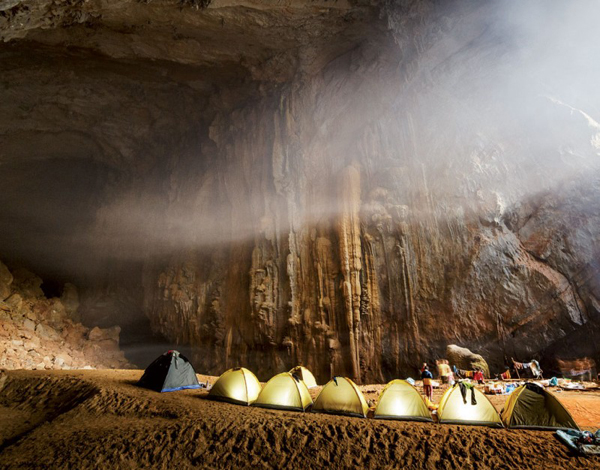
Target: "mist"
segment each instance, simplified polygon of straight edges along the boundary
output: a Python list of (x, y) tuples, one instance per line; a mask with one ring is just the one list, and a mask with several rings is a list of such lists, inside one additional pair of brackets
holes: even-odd
[[(292, 108), (301, 133), (293, 136), (269, 122), (273, 115), (258, 118), (270, 129), (257, 136), (263, 142), (252, 142), (252, 135), (242, 138), (245, 144), (232, 149), (224, 142), (217, 142), (217, 156), (206, 155), (214, 150), (214, 141), (196, 148), (198, 159), (212, 163), (193, 185), (186, 181), (197, 160), (189, 160), (163, 177), (172, 181), (170, 190), (140, 184), (104, 205), (97, 215), (99, 236), (122, 248), (117, 256), (143, 258), (168, 252), (247, 242), (259, 237), (271, 238), (274, 230), (283, 233), (335, 221), (340, 212), (339, 192), (326, 190), (339, 184), (340, 169), (352, 161), (369, 175), (385, 172), (391, 165), (402, 170), (401, 181), (390, 183), (407, 201), (418, 196), (426, 184), (435, 206), (418, 208), (417, 218), (430, 211), (439, 211), (442, 218), (454, 215), (437, 204), (481, 212), (501, 212), (542, 192), (557, 190), (563, 182), (597, 171), (600, 152), (600, 99), (596, 84), (600, 76), (600, 34), (594, 22), (600, 9), (594, 2), (496, 2), (478, 6), (460, 17), (440, 38), (418, 37), (426, 50), (406, 56), (403, 43), (377, 51), (384, 57), (372, 59), (391, 68), (383, 74), (356, 74), (343, 66), (344, 58), (331, 63), (325, 75), (332, 85), (315, 100), (299, 99)], [(305, 172), (301, 187), (285, 177), (287, 169), (276, 167), (282, 161)], [(249, 159), (261, 169), (244, 173), (241, 169), (254, 151), (264, 153)], [(293, 199), (277, 182), (279, 170), (286, 185), (295, 187)], [(257, 106), (252, 118), (261, 112), (276, 114), (271, 106)], [(367, 180), (362, 198), (379, 182)], [(377, 133), (375, 148), (367, 148), (370, 133)], [(471, 193), (478, 193), (479, 202), (466, 201)], [(415, 69), (405, 74), (405, 62)], [(259, 157), (272, 163), (259, 164)]]
[[(586, 266), (599, 236), (593, 227), (598, 199), (597, 179), (600, 160), (600, 31), (595, 23), (600, 13), (598, 2), (518, 1), (488, 2), (388, 2), (360, 41), (326, 61), (316, 72), (300, 52), (291, 81), (248, 80), (235, 82), (231, 88), (159, 81), (155, 104), (151, 92), (129, 96), (130, 76), (109, 81), (102, 93), (111, 97), (111, 110), (93, 109), (104, 121), (84, 138), (76, 170), (35, 171), (44, 164), (43, 147), (26, 163), (0, 162), (2, 185), (0, 223), (7, 228), (0, 238), (0, 255), (13, 265), (22, 264), (62, 283), (71, 280), (89, 289), (135, 286), (140, 305), (133, 315), (184, 311), (150, 290), (164, 289), (158, 278), (179, 279), (183, 265), (194, 265), (194, 287), (182, 288), (199, 317), (207, 315), (215, 298), (228, 295), (227, 289), (247, 289), (256, 273), (278, 268), (267, 279), (276, 278), (287, 287), (273, 287), (272, 309), (285, 311), (286, 320), (264, 320), (268, 327), (253, 336), (280, 346), (305, 310), (315, 313), (319, 302), (297, 293), (319, 289), (300, 280), (322, 264), (340, 264), (326, 275), (336, 279), (351, 275), (344, 271), (344, 246), (351, 246), (355, 237), (365, 237), (357, 252), (373, 245), (375, 273), (386, 315), (409, 315), (410, 311), (453, 310), (456, 299), (441, 298), (454, 285), (446, 278), (427, 279), (427, 273), (445, 269), (472, 251), (475, 238), (501, 250), (530, 248), (533, 219), (545, 210), (570, 211), (580, 219), (552, 226), (557, 238), (568, 238), (574, 251), (549, 260), (553, 269), (568, 257), (575, 265), (560, 273), (567, 277)], [(226, 311), (252, 311), (245, 292), (241, 300), (222, 302)], [(29, 117), (37, 120), (41, 134), (47, 109), (32, 107)], [(170, 331), (181, 343), (197, 340), (190, 328), (185, 334)], [(230, 334), (232, 319), (227, 319), (219, 335)], [(47, 166), (58, 165), (57, 146)], [(118, 107), (120, 96), (128, 98), (128, 109)], [(405, 268), (404, 279), (389, 279)], [(411, 288), (426, 300), (412, 299)], [(578, 230), (589, 234), (584, 244)], [(237, 340), (224, 338), (218, 347)], [(162, 329), (160, 317), (152, 327)], [(68, 117), (59, 124), (69, 129)]]

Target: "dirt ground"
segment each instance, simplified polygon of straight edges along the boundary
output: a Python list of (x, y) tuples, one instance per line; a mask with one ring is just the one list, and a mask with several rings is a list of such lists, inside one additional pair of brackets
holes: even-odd
[[(0, 390), (0, 469), (67, 468), (170, 469), (203, 468), (363, 468), (448, 469), (530, 469), (600, 468), (600, 458), (580, 457), (572, 454), (548, 431), (510, 430), (481, 427), (366, 419), (311, 413), (298, 413), (239, 406), (207, 400), (205, 391), (192, 390), (160, 394), (134, 386), (143, 371), (104, 370), (100, 371), (11, 371)], [(569, 392), (556, 393), (584, 429), (600, 428), (600, 392)], [(360, 386), (368, 400), (376, 400), (384, 385)], [(500, 410), (506, 396), (492, 396), (492, 402)], [(433, 401), (439, 401), (442, 391), (436, 390)], [(200, 376), (201, 380), (214, 382), (217, 378)], [(310, 392), (316, 397), (318, 388)]]

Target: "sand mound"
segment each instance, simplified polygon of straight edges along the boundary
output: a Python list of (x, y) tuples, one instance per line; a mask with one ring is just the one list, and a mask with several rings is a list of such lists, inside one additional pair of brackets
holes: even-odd
[(160, 469), (205, 468), (350, 468), (519, 468), (600, 468), (600, 460), (573, 456), (549, 432), (523, 431), (361, 419), (311, 413), (297, 413), (238, 406), (206, 400), (207, 393), (195, 390), (161, 394), (134, 386), (142, 371), (12, 371), (0, 393), (0, 424), (28, 420), (28, 425), (22, 428), (1, 426), (0, 468), (156, 468)]
[(37, 377), (30, 379), (20, 377), (8, 376), (2, 383), (0, 390), (0, 451), (6, 447), (17, 441), (42, 424), (51, 422), (59, 416), (69, 411), (98, 393), (98, 389), (90, 383), (74, 378)]

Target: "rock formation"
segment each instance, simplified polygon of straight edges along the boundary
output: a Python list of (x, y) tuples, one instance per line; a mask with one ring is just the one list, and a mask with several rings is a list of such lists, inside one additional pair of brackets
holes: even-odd
[[(190, 345), (197, 370), (215, 375), (234, 365), (248, 366), (263, 379), (300, 363), (309, 367), (321, 381), (333, 374), (347, 375), (362, 383), (413, 374), (420, 363), (442, 357), (450, 343), (482, 353), (493, 372), (510, 356), (518, 360), (590, 357), (600, 360), (596, 339), (600, 326), (599, 228), (600, 162), (598, 67), (587, 59), (599, 43), (588, 10), (565, 10), (559, 2), (505, 2), (247, 1), (41, 1), (0, 0), (0, 59), (5, 87), (0, 87), (1, 186), (8, 189), (0, 195), (13, 229), (0, 236), (0, 251), (13, 262), (26, 260), (59, 282), (75, 279), (82, 288), (77, 301), (85, 324), (117, 324), (129, 316), (147, 315), (154, 329), (176, 344)], [(35, 219), (57, 243), (44, 247), (26, 223)], [(40, 201), (40, 211), (20, 218), (19, 198)], [(34, 174), (30, 162), (39, 162), (40, 174)], [(0, 272), (0, 297), (7, 281)], [(72, 180), (71, 194), (59, 189)]]
[(446, 356), (451, 364), (455, 365), (460, 369), (470, 371), (478, 370), (480, 369), (484, 372), (484, 376), (488, 378), (491, 377), (488, 364), (482, 356), (474, 353), (468, 349), (453, 345), (448, 345), (446, 351)]
[[(10, 279), (4, 285), (8, 292), (5, 299), (0, 301), (0, 368), (15, 369), (60, 369), (101, 368), (131, 368), (119, 347), (119, 338), (120, 328), (102, 329), (96, 327), (90, 330), (73, 319), (77, 312), (68, 309), (59, 298), (46, 298), (41, 288), (42, 280), (35, 275), (23, 269), (18, 270), (13, 276), (5, 265), (0, 262), (0, 272), (4, 280)], [(71, 299), (76, 295), (76, 288), (72, 284), (66, 291)]]

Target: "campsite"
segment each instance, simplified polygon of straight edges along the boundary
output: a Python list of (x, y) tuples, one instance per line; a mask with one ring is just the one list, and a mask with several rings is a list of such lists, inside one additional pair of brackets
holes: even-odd
[[(208, 399), (209, 392), (204, 389), (190, 389), (166, 393), (159, 393), (136, 385), (143, 373), (138, 370), (90, 370), (86, 371), (9, 371), (0, 394), (0, 468), (174, 468), (313, 468), (318, 467), (395, 468), (394, 462), (405, 461), (405, 468), (497, 468), (530, 469), (600, 468), (600, 457), (581, 457), (572, 453), (548, 431), (512, 429), (413, 421), (363, 418), (321, 413), (289, 411), (234, 404)], [(556, 394), (582, 429), (595, 430), (600, 426), (600, 391), (564, 391)], [(385, 384), (358, 385), (367, 402), (377, 400)], [(506, 395), (492, 395), (489, 400), (499, 412), (507, 399)], [(198, 375), (199, 383), (215, 384), (218, 377)], [(314, 402), (323, 387), (313, 387), (308, 390)], [(440, 403), (442, 389), (435, 389), (433, 402)]]
[(0, 0), (0, 470), (227, 470), (600, 469), (600, 9), (597, 0)]

